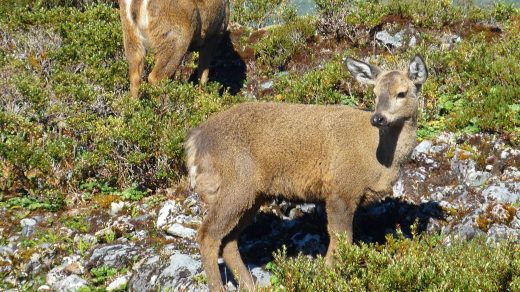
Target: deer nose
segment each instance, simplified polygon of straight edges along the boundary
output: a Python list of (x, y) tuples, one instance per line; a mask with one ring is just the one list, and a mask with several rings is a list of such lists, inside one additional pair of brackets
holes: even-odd
[(371, 123), (372, 125), (377, 127), (381, 126), (385, 126), (386, 124), (386, 119), (383, 115), (376, 113), (372, 116), (371, 121)]

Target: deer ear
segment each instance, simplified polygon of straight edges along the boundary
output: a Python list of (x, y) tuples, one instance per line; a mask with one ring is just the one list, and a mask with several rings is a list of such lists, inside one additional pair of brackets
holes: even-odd
[(363, 84), (367, 84), (374, 85), (377, 77), (381, 71), (378, 67), (368, 64), (358, 60), (348, 57), (345, 61), (346, 66), (354, 78), (359, 82)]
[(426, 80), (428, 76), (428, 73), (423, 59), (418, 55), (416, 55), (411, 61), (408, 67), (408, 76), (413, 83), (417, 85), (423, 84)]

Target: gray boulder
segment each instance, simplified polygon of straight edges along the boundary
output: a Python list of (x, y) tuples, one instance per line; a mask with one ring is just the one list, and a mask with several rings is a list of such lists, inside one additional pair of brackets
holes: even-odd
[(91, 255), (88, 264), (89, 268), (95, 267), (106, 266), (119, 269), (123, 268), (127, 268), (133, 261), (134, 263), (136, 257), (140, 255), (141, 248), (129, 245), (121, 244), (115, 244), (101, 247), (94, 250)]
[(202, 272), (202, 265), (200, 260), (196, 259), (189, 255), (181, 253), (180, 251), (175, 251), (169, 258), (163, 259), (157, 254), (151, 255), (146, 258), (139, 264), (134, 267), (134, 271), (128, 283), (128, 291), (208, 291), (207, 286), (198, 283), (192, 278)]

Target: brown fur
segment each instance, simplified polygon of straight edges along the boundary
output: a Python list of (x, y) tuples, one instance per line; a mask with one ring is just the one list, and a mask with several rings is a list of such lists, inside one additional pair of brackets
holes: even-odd
[[(254, 290), (254, 282), (240, 256), (237, 246), (237, 240), (240, 233), (249, 223), (261, 204), (275, 196), (281, 196), (289, 200), (324, 201), (328, 218), (328, 230), (331, 239), (326, 259), (331, 264), (337, 241), (336, 233), (345, 232), (348, 239), (352, 239), (352, 222), (355, 209), (363, 201), (380, 199), (382, 194), (390, 190), (398, 175), (400, 166), (412, 150), (416, 139), (417, 90), (426, 78), (426, 69), (422, 60), (417, 56), (410, 64), (410, 70), (383, 72), (373, 66), (351, 59), (347, 60), (348, 68), (360, 82), (375, 84), (376, 110), (374, 114), (344, 106), (330, 106), (266, 103), (245, 103), (214, 116), (191, 132), (186, 142), (187, 163), (193, 188), (209, 206), (208, 213), (198, 232), (198, 238), (203, 262), (211, 291), (223, 289), (217, 262), (219, 247), (223, 246), (223, 257), (226, 263), (237, 275), (240, 283), (250, 290)], [(383, 115), (388, 121), (388, 125), (375, 127), (370, 124), (375, 115)], [(415, 67), (423, 74), (417, 78), (412, 72)], [(407, 93), (403, 97), (395, 97), (403, 92)]]
[(227, 28), (229, 17), (229, 5), (228, 0), (119, 0), (120, 15), (122, 23), (125, 51), (129, 64), (130, 90), (132, 96), (137, 97), (139, 86), (144, 65), (144, 57), (148, 48), (153, 49), (155, 53), (155, 65), (147, 80), (153, 84), (174, 74), (186, 52), (190, 49), (199, 51), (198, 74), (202, 85), (208, 81), (209, 67), (213, 53), (217, 48), (223, 34)]

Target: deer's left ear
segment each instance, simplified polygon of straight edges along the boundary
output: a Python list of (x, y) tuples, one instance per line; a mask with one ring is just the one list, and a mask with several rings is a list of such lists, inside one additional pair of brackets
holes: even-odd
[(428, 76), (428, 73), (423, 58), (418, 55), (416, 55), (411, 61), (408, 67), (408, 76), (413, 83), (417, 85), (423, 84), (426, 80)]

